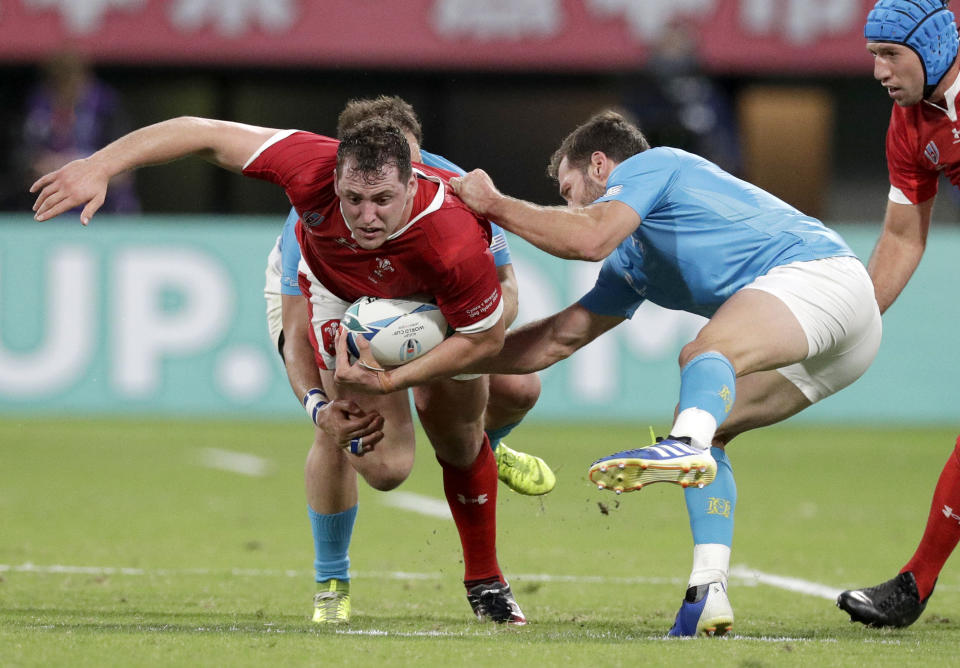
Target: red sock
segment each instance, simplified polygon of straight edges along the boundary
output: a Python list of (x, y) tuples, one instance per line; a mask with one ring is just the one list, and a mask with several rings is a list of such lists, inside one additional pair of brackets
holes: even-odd
[(916, 552), (900, 572), (910, 571), (914, 573), (921, 601), (926, 599), (932, 591), (936, 580), (943, 566), (960, 539), (960, 437), (958, 437), (955, 449), (949, 458), (937, 482), (925, 531)]
[(485, 435), (477, 458), (467, 470), (458, 469), (438, 458), (443, 472), (444, 491), (461, 539), (465, 570), (464, 582), (469, 583), (503, 579), (496, 557), (496, 509), (498, 477), (496, 461)]

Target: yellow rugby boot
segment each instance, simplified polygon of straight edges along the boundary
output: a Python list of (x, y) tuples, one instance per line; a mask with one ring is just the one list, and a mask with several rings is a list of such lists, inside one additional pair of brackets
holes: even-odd
[(350, 597), (349, 593), (350, 587), (349, 581), (332, 579), (318, 584), (318, 591), (314, 597), (314, 610), (312, 621), (318, 624), (344, 624), (349, 622), (350, 614)]
[(545, 461), (539, 457), (508, 448), (502, 440), (495, 451), (499, 479), (516, 492), (525, 495), (543, 495), (552, 491), (556, 483), (556, 476)]

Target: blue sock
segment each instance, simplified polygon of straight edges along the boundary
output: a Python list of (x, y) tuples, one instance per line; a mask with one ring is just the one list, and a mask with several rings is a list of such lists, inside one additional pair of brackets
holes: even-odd
[(697, 408), (707, 412), (715, 419), (717, 426), (724, 421), (733, 405), (735, 398), (735, 373), (731, 363), (726, 357), (716, 352), (708, 352), (697, 356), (688, 362), (681, 371), (681, 383), (678, 409), (679, 413), (688, 408)]
[(519, 425), (521, 421), (518, 421), (496, 429), (485, 430), (490, 442), (491, 449), (495, 452), (501, 441), (504, 438), (515, 428)]
[(334, 579), (349, 581), (349, 558), (348, 553), (358, 508), (357, 505), (339, 513), (331, 514), (316, 513), (308, 504), (308, 511), (314, 539), (316, 583)]
[(731, 548), (734, 525), (734, 513), (737, 496), (736, 486), (730, 462), (724, 450), (719, 448), (711, 448), (711, 452), (717, 464), (717, 475), (712, 483), (703, 488), (687, 487), (684, 492), (688, 515), (695, 545), (706, 544), (721, 544)]

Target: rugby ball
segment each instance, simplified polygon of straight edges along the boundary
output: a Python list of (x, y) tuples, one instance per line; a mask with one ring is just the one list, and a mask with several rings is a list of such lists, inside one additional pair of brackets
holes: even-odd
[(362, 297), (349, 307), (340, 322), (347, 337), (347, 347), (352, 356), (359, 357), (359, 352), (356, 343), (356, 338), (362, 336), (369, 342), (373, 358), (383, 366), (400, 366), (425, 354), (441, 343), (448, 335), (448, 324), (438, 307), (434, 304), (413, 299)]

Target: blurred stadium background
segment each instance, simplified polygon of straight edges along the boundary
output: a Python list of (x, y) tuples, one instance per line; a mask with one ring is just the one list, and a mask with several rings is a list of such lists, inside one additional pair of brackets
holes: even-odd
[[(422, 118), (426, 147), (465, 167), (487, 169), (505, 192), (541, 203), (561, 203), (544, 167), (562, 137), (591, 113), (612, 104), (631, 110), (653, 142), (697, 151), (839, 229), (865, 261), (880, 231), (888, 191), (883, 142), (891, 102), (875, 81), (861, 31), (870, 0), (40, 0), (0, 0), (0, 588), (0, 665), (302, 665), (347, 647), (371, 661), (464, 665), (503, 659), (487, 628), (467, 627), (452, 524), (389, 505), (399, 493), (440, 497), (436, 465), (427, 450), (403, 490), (384, 495), (365, 488), (353, 555), (357, 572), (355, 637), (318, 638), (308, 621), (312, 555), (303, 511), (301, 465), (312, 430), (291, 393), (264, 324), (263, 269), (289, 206), (279, 189), (191, 161), (141, 170), (113, 208), (84, 229), (73, 215), (40, 225), (31, 219), (31, 170), (95, 149), (113, 134), (181, 114), (334, 134), (337, 114), (349, 98), (398, 93), (413, 104)], [(929, 493), (958, 429), (958, 307), (952, 291), (960, 255), (960, 194), (943, 181), (925, 259), (899, 301), (885, 317), (881, 354), (860, 382), (783, 425), (743, 437), (738, 461), (737, 630), (745, 640), (701, 651), (696, 643), (662, 645), (687, 570), (688, 525), (672, 488), (616, 500), (585, 485), (583, 472), (591, 457), (631, 445), (670, 422), (678, 384), (675, 356), (702, 321), (646, 305), (631, 322), (543, 375), (543, 396), (511, 444), (544, 455), (558, 470), (561, 484), (544, 500), (500, 494), (501, 553), (533, 621), (526, 634), (499, 634), (532, 665), (634, 664), (638, 648), (650, 665), (929, 665), (954, 661), (958, 578), (948, 564), (922, 625), (879, 637), (832, 608), (831, 589), (882, 581), (909, 556), (929, 507)], [(599, 265), (557, 261), (513, 237), (510, 242), (521, 287), (521, 323), (564, 307), (591, 286)], [(36, 87), (54, 75), (74, 95), (77, 71), (95, 75), (100, 93), (64, 117), (53, 114)], [(814, 581), (814, 592), (759, 584), (751, 569)], [(643, 574), (627, 605), (610, 591), (627, 589), (612, 575)], [(379, 577), (403, 571), (426, 580)]]
[[(426, 147), (468, 168), (482, 165), (509, 194), (549, 204), (560, 201), (543, 168), (564, 134), (598, 108), (618, 104), (634, 113), (653, 141), (692, 149), (840, 229), (865, 260), (879, 231), (887, 194), (883, 141), (890, 103), (872, 77), (872, 60), (863, 47), (862, 24), (871, 0), (413, 0), (399, 4), (368, 0), (0, 0), (0, 175), (0, 333), (0, 413), (48, 414), (50, 393), (58, 395), (56, 413), (231, 414), (289, 418), (299, 415), (263, 329), (261, 289), (264, 261), (288, 207), (279, 188), (222, 172), (196, 160), (139, 171), (130, 202), (81, 231), (74, 216), (39, 226), (28, 216), (37, 149), (63, 122), (44, 116), (36, 85), (84, 67), (115, 97), (96, 110), (77, 110), (78, 124), (104, 116), (100, 138), (177, 115), (190, 114), (333, 134), (339, 110), (348, 98), (398, 93), (415, 105), (423, 121)], [(956, 308), (941, 308), (941, 286), (953, 280), (960, 241), (957, 190), (943, 183), (927, 258), (885, 323), (884, 346), (876, 364), (859, 383), (798, 419), (856, 422), (956, 422), (957, 358), (929, 354), (948, 347), (956, 329)], [(634, 419), (669, 415), (674, 398), (676, 351), (699, 325), (697, 319), (649, 308), (628, 327), (546, 375), (543, 400), (531, 418)], [(521, 287), (521, 320), (538, 317), (572, 302), (590, 285), (598, 267), (552, 260), (516, 239), (512, 240)], [(66, 140), (53, 159), (91, 150)]]

